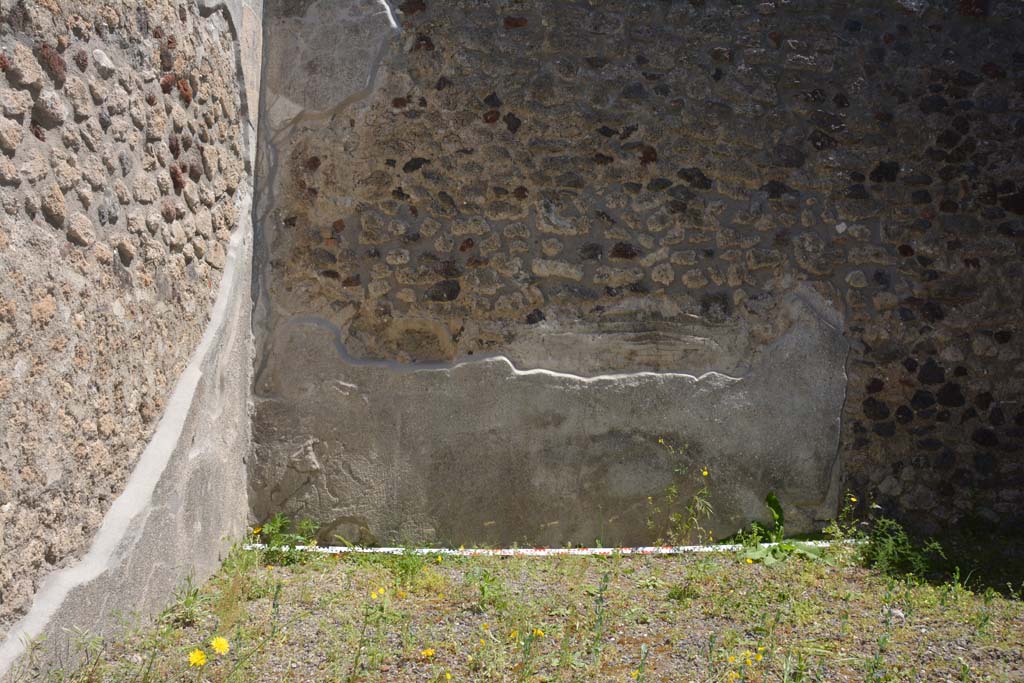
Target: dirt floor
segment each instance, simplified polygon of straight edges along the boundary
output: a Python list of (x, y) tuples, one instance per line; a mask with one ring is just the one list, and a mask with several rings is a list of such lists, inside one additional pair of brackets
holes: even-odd
[(285, 566), (296, 558), (238, 550), (211, 582), (198, 589), (186, 587), (159, 620), (112, 643), (83, 637), (81, 647), (87, 663), (72, 674), (52, 673), (51, 680), (109, 681), (673, 681), (1024, 681), (1024, 607), (1019, 592), (973, 592), (955, 581), (937, 585), (894, 578), (857, 566), (851, 547), (830, 550), (820, 559), (791, 558), (768, 566), (732, 552), (678, 557), (451, 558), (435, 556), (318, 556)]

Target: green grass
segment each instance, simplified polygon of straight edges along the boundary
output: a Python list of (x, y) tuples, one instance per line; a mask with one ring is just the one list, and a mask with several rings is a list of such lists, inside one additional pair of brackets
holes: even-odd
[[(163, 615), (134, 631), (107, 643), (82, 635), (84, 664), (76, 671), (52, 671), (40, 681), (447, 681), (551, 681), (1024, 681), (1024, 603), (991, 590), (975, 593), (956, 581), (937, 584), (891, 576), (861, 567), (850, 545), (829, 549), (826, 561), (795, 556), (769, 566), (732, 553), (676, 557), (440, 558), (436, 556), (308, 556), (288, 566), (267, 565), (265, 555), (237, 550), (213, 579), (202, 587), (186, 586)], [(217, 656), (208, 644), (215, 635), (229, 639), (231, 651)], [(188, 667), (189, 652), (202, 648), (209, 660), (203, 668)]]

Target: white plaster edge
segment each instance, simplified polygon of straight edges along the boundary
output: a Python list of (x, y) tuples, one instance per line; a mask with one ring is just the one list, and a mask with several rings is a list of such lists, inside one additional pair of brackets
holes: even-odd
[[(30, 641), (40, 635), (73, 589), (94, 580), (110, 567), (115, 551), (127, 536), (134, 520), (145, 511), (179, 441), (191, 408), (196, 390), (203, 375), (202, 366), (218, 350), (215, 346), (227, 322), (228, 309), (237, 286), (238, 270), (244, 259), (252, 231), (251, 222), (246, 218), (240, 222), (230, 240), (217, 296), (205, 331), (188, 364), (177, 381), (154, 433), (135, 466), (123, 491), (113, 502), (85, 555), (72, 565), (50, 573), (42, 582), (28, 613), (13, 625), (0, 646), (0, 676), (5, 675), (14, 663), (25, 651)], [(247, 195), (241, 204), (245, 217), (252, 197)]]
[(389, 23), (392, 28), (396, 30), (401, 30), (395, 18), (389, 3), (388, 4), (388, 0), (379, 0), (379, 3), (383, 6), (388, 19)]

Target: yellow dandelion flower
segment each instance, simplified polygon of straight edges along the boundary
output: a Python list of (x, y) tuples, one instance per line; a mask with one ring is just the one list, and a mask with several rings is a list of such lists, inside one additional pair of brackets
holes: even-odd
[(749, 667), (753, 665), (753, 664), (752, 660), (748, 658), (747, 660), (746, 658), (746, 665)]
[(764, 652), (766, 648), (764, 647), (766, 646), (759, 646), (757, 649), (758, 652)]
[(517, 630), (512, 630), (509, 636), (509, 640), (514, 640), (518, 639), (519, 634)]
[(252, 529), (252, 534), (254, 535), (258, 535), (262, 532), (262, 528), (261, 526), (257, 526)]
[(755, 659), (758, 663), (759, 662), (763, 660), (763, 655), (759, 653), (755, 655)]
[(484, 630), (488, 630), (489, 628), (489, 624), (485, 622), (485, 623), (482, 624), (482, 629)]
[(378, 598), (377, 592), (375, 591), (373, 591), (370, 595), (371, 600), (377, 600)]
[(194, 649), (189, 654), (188, 660), (190, 667), (203, 667), (207, 662), (207, 657), (204, 651), (200, 649)]
[(752, 564), (753, 562), (752, 558), (746, 558), (746, 563), (748, 564)]
[(396, 596), (400, 599), (404, 599), (407, 595), (407, 593), (403, 590), (399, 590), (396, 592)]
[(639, 672), (638, 670), (634, 670), (630, 673), (630, 677), (635, 680), (637, 680), (639, 676)]
[(452, 679), (451, 673), (446, 671), (445, 674), (445, 678), (448, 682), (449, 681)]
[(736, 659), (735, 656), (730, 655), (729, 657), (728, 655), (728, 661), (730, 664), (735, 663)]
[(378, 589), (378, 593), (382, 596), (386, 593), (385, 588), (382, 587)]
[(858, 501), (857, 497), (856, 497), (852, 495), (850, 496), (849, 497), (849, 501), (852, 503), (857, 503)]
[(703, 467), (701, 472), (703, 477), (708, 477), (709, 475), (709, 469), (708, 471), (707, 467)]
[(211, 648), (219, 655), (224, 655), (228, 653), (230, 649), (229, 641), (225, 638), (219, 636), (212, 639), (210, 643)]
[(539, 638), (543, 638), (545, 634), (543, 630), (539, 628), (535, 628), (532, 633), (534, 637)]
[(442, 557), (443, 556), (439, 555), (437, 556), (436, 557), (436, 563), (439, 564), (442, 562)]
[(480, 638), (479, 641), (480, 645), (485, 645), (485, 640), (482, 638)]
[(428, 659), (433, 658), (435, 654), (435, 650), (431, 648), (427, 648), (422, 650), (421, 651), (421, 655), (424, 659)]

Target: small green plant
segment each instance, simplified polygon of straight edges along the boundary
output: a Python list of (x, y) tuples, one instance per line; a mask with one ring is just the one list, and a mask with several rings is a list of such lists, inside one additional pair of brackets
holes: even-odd
[(912, 540), (900, 523), (888, 518), (877, 519), (861, 548), (861, 559), (866, 566), (874, 568), (886, 574), (896, 576), (910, 576), (922, 578), (932, 571), (937, 561), (945, 558), (940, 544), (933, 540), (918, 544)]
[(536, 668), (534, 663), (535, 653), (534, 646), (536, 642), (545, 637), (545, 633), (542, 628), (534, 627), (524, 636), (520, 636), (519, 631), (513, 631), (512, 638), (520, 649), (520, 661), (512, 668), (516, 674), (516, 680), (523, 682), (531, 680)]
[(594, 618), (592, 626), (592, 637), (589, 649), (595, 667), (599, 665), (602, 651), (607, 607), (607, 600), (605, 596), (611, 580), (611, 573), (606, 571), (603, 575), (600, 583), (594, 594)]
[(987, 587), (982, 596), (982, 604), (974, 620), (974, 623), (977, 635), (981, 636), (985, 635), (986, 631), (990, 626), (992, 618), (992, 604), (998, 593), (991, 587)]
[[(379, 588), (372, 591), (368, 600), (363, 603), (362, 617), (359, 634), (349, 675), (345, 679), (347, 683), (353, 683), (359, 679), (363, 671), (378, 669), (383, 660), (383, 649), (382, 645), (385, 637), (384, 628), (387, 617), (387, 608), (388, 596), (385, 588)], [(434, 651), (430, 650), (431, 657)]]
[(406, 547), (402, 554), (397, 557), (392, 566), (392, 570), (397, 584), (403, 587), (410, 587), (416, 578), (423, 570), (427, 563), (427, 559), (425, 555), (420, 553), (416, 553), (411, 547)]
[(159, 621), (165, 624), (181, 627), (193, 626), (199, 622), (206, 613), (209, 601), (208, 597), (200, 591), (192, 576), (187, 576), (175, 593), (173, 601), (159, 616)]
[(649, 652), (648, 646), (645, 644), (641, 644), (640, 653), (640, 661), (637, 669), (633, 670), (631, 673), (631, 678), (639, 683), (642, 683), (645, 679), (646, 669)]
[[(806, 543), (785, 539), (784, 514), (780, 501), (774, 493), (768, 492), (765, 502), (772, 518), (772, 526), (769, 528), (757, 522), (752, 523), (750, 531), (742, 535), (743, 549), (739, 551), (739, 558), (749, 563), (760, 563), (771, 565), (795, 557), (816, 560), (826, 559), (822, 548)], [(763, 545), (768, 542), (773, 545)]]
[(713, 534), (703, 526), (713, 516), (713, 508), (710, 502), (709, 471), (705, 465), (699, 468), (698, 487), (682, 508), (680, 498), (682, 488), (691, 486), (689, 473), (694, 469), (683, 464), (687, 459), (687, 446), (676, 447), (660, 437), (658, 443), (667, 449), (678, 462), (673, 471), (673, 481), (666, 488), (660, 498), (648, 497), (648, 509), (647, 526), (658, 545), (680, 545), (709, 543), (713, 541)]
[(82, 661), (82, 667), (80, 672), (86, 680), (92, 680), (97, 677), (98, 667), (101, 663), (101, 659), (103, 652), (103, 637), (82, 628), (75, 626), (67, 630), (72, 649)]
[(699, 592), (694, 588), (692, 584), (680, 584), (678, 583), (671, 586), (667, 595), (668, 599), (672, 600), (681, 604), (685, 604), (699, 597)]
[(478, 600), (472, 609), (481, 614), (489, 609), (500, 611), (507, 607), (507, 600), (504, 588), (498, 577), (488, 570), (482, 567), (473, 567), (466, 575), (466, 583), (475, 586), (478, 592)]
[(319, 527), (315, 522), (305, 519), (295, 524), (280, 511), (260, 527), (253, 529), (253, 539), (266, 545), (262, 552), (264, 564), (284, 566), (298, 564), (308, 559), (309, 555), (298, 548), (300, 547), (316, 545), (316, 535)]
[(858, 518), (856, 512), (856, 506), (859, 500), (857, 496), (848, 490), (844, 496), (844, 504), (838, 516), (830, 522), (822, 531), (823, 535), (835, 542), (858, 541), (864, 538), (863, 526), (867, 523)]
[(809, 671), (809, 665), (806, 657), (803, 652), (798, 651), (787, 653), (783, 661), (782, 683), (803, 683), (808, 680), (821, 681), (822, 677), (814, 676), (813, 672)]

